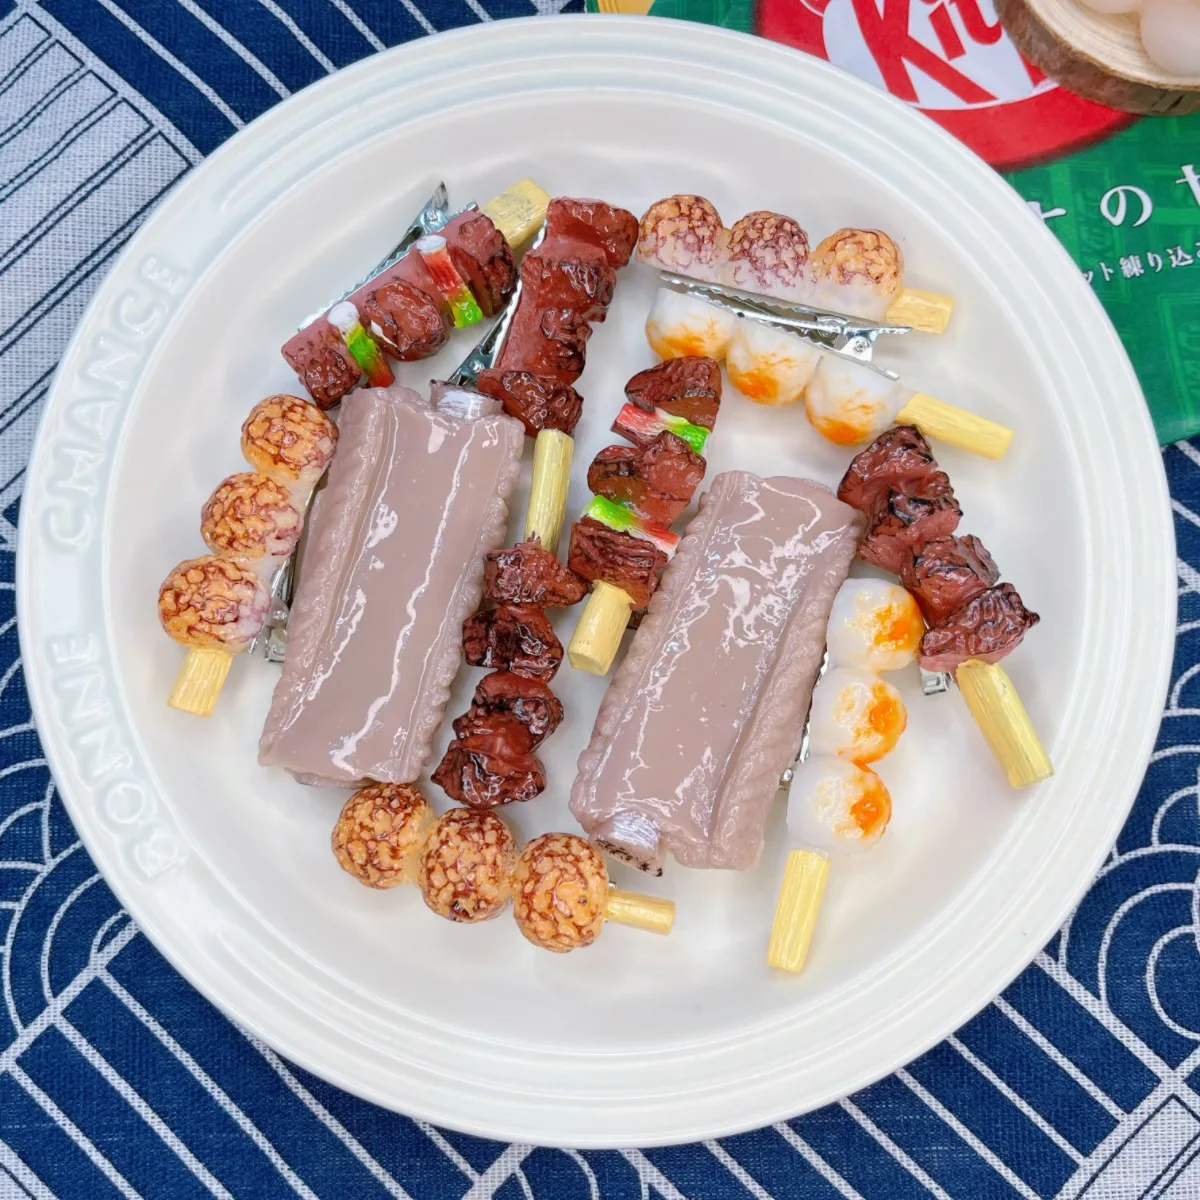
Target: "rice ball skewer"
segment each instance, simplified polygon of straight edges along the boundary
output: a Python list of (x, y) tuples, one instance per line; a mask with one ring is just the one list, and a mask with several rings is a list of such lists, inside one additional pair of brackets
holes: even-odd
[(752, 401), (771, 406), (785, 406), (804, 399), (809, 420), (822, 435), (839, 445), (864, 445), (894, 422), (915, 424), (930, 436), (992, 459), (1002, 458), (1012, 441), (1012, 429), (902, 385), (870, 365), (824, 349), (800, 335), (749, 317), (740, 317), (701, 298), (659, 288), (645, 325), (647, 341), (663, 360), (696, 354), (723, 361), (731, 383)]

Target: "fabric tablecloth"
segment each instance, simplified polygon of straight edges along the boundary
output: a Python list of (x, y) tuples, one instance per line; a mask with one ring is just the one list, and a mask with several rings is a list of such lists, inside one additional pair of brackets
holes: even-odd
[(1153, 762), (1129, 823), (1097, 881), (1066, 927), (992, 1006), (906, 1069), (836, 1105), (753, 1133), (681, 1148), (580, 1152), (506, 1146), (446, 1132), (373, 1107), (312, 1078), (230, 1023), (176, 974), (130, 921), (89, 860), (63, 808), (39, 746), (24, 688), (14, 612), (14, 554), (21, 485), (39, 406), (73, 326), (107, 268), (153, 205), (193, 165), (265, 108), (326, 74), (386, 46), (457, 24), (570, 9), (559, 0), (53, 0), (40, 5), (0, 0), (0, 815), (0, 1197), (366, 1197), (722, 1200), (738, 1197), (995, 1198), (1087, 1195), (1088, 1200), (1200, 1198), (1200, 783), (1200, 443), (1180, 443), (1164, 451), (1177, 522), (1179, 622), (1173, 686)]

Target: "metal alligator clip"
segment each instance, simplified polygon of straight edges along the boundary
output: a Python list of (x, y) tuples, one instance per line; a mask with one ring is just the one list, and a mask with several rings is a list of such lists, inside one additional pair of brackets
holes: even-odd
[(402, 258), (420, 238), (440, 231), (452, 220), (463, 212), (476, 210), (477, 205), (473, 202), (457, 212), (450, 212), (448, 191), (444, 182), (440, 182), (392, 250), (361, 279), (335, 299), (304, 321), (300, 328), (304, 328), (325, 315), (336, 304), (344, 300)]
[(764, 296), (667, 272), (660, 272), (661, 283), (671, 290), (700, 299), (739, 317), (756, 320), (776, 328), (796, 333), (828, 349), (869, 362), (875, 339), (886, 334), (902, 335), (911, 332), (912, 326), (884, 325), (834, 312)]
[[(457, 369), (444, 382), (450, 386), (474, 388), (477, 383), (480, 372), (495, 365), (512, 324), (522, 292), (522, 279), (518, 270), (517, 281), (512, 294), (500, 318)], [(544, 223), (526, 253), (531, 252), (541, 245), (545, 235), (546, 227)]]

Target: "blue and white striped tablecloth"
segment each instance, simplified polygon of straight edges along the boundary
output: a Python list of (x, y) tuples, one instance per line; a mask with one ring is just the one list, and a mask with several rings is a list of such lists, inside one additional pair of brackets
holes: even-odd
[(36, 417), (56, 360), (97, 283), (145, 214), (190, 166), (273, 103), (334, 70), (386, 46), (450, 26), (570, 8), (560, 0), (47, 0), (39, 4), (0, 0), (0, 903), (0, 1198), (370, 1197), (719, 1200), (769, 1197), (901, 1199), (929, 1195), (977, 1200), (1085, 1195), (1089, 1200), (1200, 1199), (1200, 681), (1200, 447), (1188, 442), (1164, 450), (1176, 515), (1180, 614), (1173, 689), (1152, 765), (1132, 817), (1101, 876), (1066, 928), (996, 1003), (910, 1067), (835, 1106), (750, 1134), (687, 1147), (582, 1153), (495, 1144), (436, 1129), (367, 1105), (302, 1072), (229, 1023), (170, 968), (124, 914), (78, 841), (43, 759), (24, 690), (13, 606), (14, 546), (22, 481)]

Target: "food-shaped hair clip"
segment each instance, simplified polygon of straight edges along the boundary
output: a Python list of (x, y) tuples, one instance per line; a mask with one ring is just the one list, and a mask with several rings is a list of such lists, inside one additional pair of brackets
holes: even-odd
[(524, 936), (538, 947), (562, 953), (593, 943), (607, 919), (664, 935), (672, 931), (675, 903), (611, 887), (602, 855), (585, 839), (569, 834), (546, 834), (529, 843), (521, 854), (511, 830), (494, 812), (455, 807), (436, 819), (417, 786), (369, 783), (349, 797), (332, 832), (331, 844), (340, 867), (365, 886), (382, 889), (410, 883), (418, 886), (429, 910), (457, 923), (478, 923), (497, 917), (512, 899), (516, 921)]
[(861, 516), (815, 481), (734, 471), (718, 474), (704, 495), (603, 699), (571, 793), (570, 809), (586, 833), (606, 851), (648, 873), (660, 874), (668, 854), (687, 867), (743, 871), (757, 865), (763, 848), (768, 813), (778, 793), (781, 777), (793, 764), (821, 662), (830, 607), (850, 567), (863, 524)]
[(680, 194), (654, 203), (641, 218), (637, 254), (639, 261), (680, 276), (781, 299), (795, 305), (941, 334), (947, 326), (954, 309), (953, 298), (903, 287), (904, 261), (898, 245), (885, 233), (875, 229), (841, 228), (810, 250), (808, 235), (794, 219), (768, 210), (749, 213), (726, 230), (717, 209), (704, 197)]
[(518, 858), (512, 881), (514, 916), (523, 935), (537, 947), (562, 953), (593, 944), (607, 920), (663, 935), (670, 933), (676, 912), (674, 902), (611, 887), (603, 855), (585, 838), (565, 833), (548, 833), (531, 841)]
[(877, 673), (900, 670), (914, 663), (925, 625), (915, 599), (903, 588), (878, 578), (846, 579), (834, 598), (826, 631), (826, 660), (814, 691), (802, 738), (798, 763), (785, 777), (789, 785), (788, 830), (795, 847), (790, 851), (777, 903), (767, 957), (769, 966), (796, 973), (803, 969), (819, 913), (831, 857), (868, 848), (882, 836), (891, 814), (891, 799), (881, 779), (868, 767), (893, 751), (906, 727), (907, 715), (900, 692)]
[(309, 319), (282, 347), (282, 355), (321, 408), (331, 408), (364, 382), (371, 387), (388, 387), (393, 379), (386, 355), (406, 362), (426, 358), (440, 350), (453, 329), (473, 324), (502, 310), (516, 289), (517, 271), (513, 254), (542, 224), (549, 198), (533, 181), (526, 178), (478, 209), (475, 205), (451, 215), (445, 185), (440, 185), (386, 258), (355, 287)]
[(210, 555), (181, 562), (170, 572), (159, 589), (158, 616), (166, 634), (188, 649), (168, 702), (172, 707), (201, 716), (210, 716), (234, 656), (245, 650), (265, 622), (271, 598), (258, 572), (233, 560)]
[(261, 400), (251, 411), (242, 428), (242, 449), (254, 470), (229, 477), (212, 494), (201, 511), (201, 535), (214, 554), (180, 563), (168, 576), (159, 590), (158, 611), (165, 632), (189, 649), (168, 701), (171, 707), (199, 716), (211, 716), (234, 656), (248, 649), (271, 615), (272, 597), (264, 581), (293, 551), (302, 532), (306, 495), (327, 465), (337, 444), (337, 428), (314, 404), (295, 397), (279, 395)]
[(999, 570), (979, 538), (955, 533), (962, 514), (947, 475), (940, 470), (921, 432), (910, 426), (899, 426), (884, 433), (853, 459), (838, 488), (839, 498), (867, 515), (867, 532), (857, 548), (860, 559), (896, 574), (923, 611), (927, 627), (919, 643), (917, 658), (927, 695), (943, 689), (933, 682), (938, 673), (957, 682), (971, 713), (1014, 789), (1044, 780), (1053, 774), (1053, 764), (1001, 662), (1039, 621), (1011, 584), (999, 582)]
[(668, 276), (670, 286), (660, 288), (644, 325), (649, 346), (663, 359), (698, 352), (724, 362), (731, 383), (746, 397), (762, 405), (783, 407), (804, 400), (807, 416), (818, 433), (841, 446), (867, 443), (893, 423), (917, 424), (929, 436), (992, 459), (1002, 458), (1013, 438), (1012, 429), (900, 384), (893, 374), (871, 363), (874, 342), (880, 334), (906, 332), (903, 328), (809, 316), (778, 300), (740, 293), (714, 285)]
[(791, 972), (800, 972), (806, 960), (826, 884), (832, 858), (862, 852), (875, 844), (885, 831), (893, 811), (890, 795), (882, 780), (871, 769), (842, 758), (813, 756), (797, 766), (788, 788), (787, 828), (790, 842), (796, 847), (789, 852), (767, 953), (768, 965)]
[(721, 388), (719, 365), (710, 358), (685, 357), (669, 360), (632, 377), (626, 387), (626, 401), (611, 427), (633, 445), (603, 448), (588, 469), (588, 486), (596, 495), (572, 530), (568, 561), (570, 568), (594, 586), (567, 650), (573, 667), (601, 675), (608, 673), (631, 614), (646, 607), (657, 585), (658, 574), (674, 554), (680, 538), (667, 527), (689, 506), (707, 466), (702, 453), (719, 411)]
[(792, 218), (765, 211), (750, 213), (726, 230), (714, 205), (700, 196), (676, 195), (652, 205), (640, 223), (638, 259), (661, 270), (666, 287), (660, 289), (645, 325), (648, 343), (662, 358), (700, 354), (725, 362), (732, 384), (757, 403), (779, 406), (805, 399), (808, 416), (821, 435), (846, 446), (867, 442), (895, 420), (918, 424), (934, 437), (993, 458), (1003, 456), (1013, 431), (929, 396), (898, 385), (891, 374), (869, 366), (875, 340), (885, 334), (944, 331), (954, 305), (949, 298), (903, 289), (903, 257), (897, 244), (881, 230), (842, 228), (810, 250), (807, 234)]
[(468, 664), (495, 669), (478, 684), (469, 710), (453, 722), (455, 736), (431, 777), (453, 800), (479, 809), (534, 799), (545, 789), (545, 771), (534, 751), (560, 724), (564, 708), (547, 686), (562, 663), (563, 650), (544, 609), (578, 603), (586, 593), (586, 584), (535, 538), (488, 554), (484, 574), (485, 608), (468, 618), (463, 625), (463, 653)]

